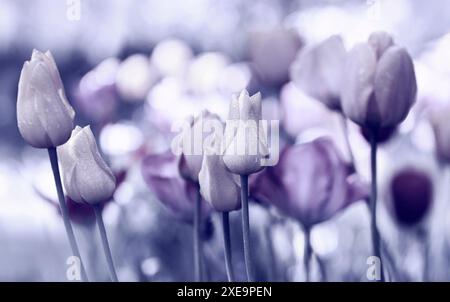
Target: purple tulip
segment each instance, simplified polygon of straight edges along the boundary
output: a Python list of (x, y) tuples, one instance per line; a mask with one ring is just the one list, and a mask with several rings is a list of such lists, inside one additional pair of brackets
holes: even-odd
[(319, 44), (301, 51), (295, 62), (291, 65), (291, 78), (302, 90), (312, 97), (318, 100), (332, 110), (341, 110), (340, 93), (341, 83), (346, 52), (342, 39), (338, 36), (332, 36)]
[(351, 171), (331, 140), (326, 138), (320, 138), (308, 143), (300, 145), (288, 146), (282, 151), (278, 165), (273, 167), (268, 167), (265, 171), (258, 174), (251, 188), (251, 194), (258, 200), (272, 204), (288, 215), (297, 219), (307, 228), (329, 219), (352, 203), (368, 196), (368, 188)]
[(279, 86), (287, 82), (289, 77), (289, 67), (294, 60), (298, 50), (302, 47), (302, 43), (301, 39), (295, 31), (278, 27), (265, 30), (249, 32), (248, 54), (253, 67), (257, 76), (264, 84), (274, 86)]
[[(164, 153), (147, 155), (143, 160), (142, 165), (142, 174), (145, 181), (151, 190), (156, 196), (160, 202), (170, 209), (177, 217), (187, 222), (193, 223), (194, 205), (198, 189), (194, 183), (183, 179), (179, 173), (178, 164), (178, 158), (169, 150)], [(202, 213), (206, 216), (210, 212), (210, 208), (203, 201), (202, 206)]]
[(411, 226), (420, 222), (427, 214), (432, 204), (433, 194), (433, 184), (431, 178), (426, 172), (413, 168), (409, 167), (401, 170), (394, 176), (390, 182), (390, 199), (392, 204), (391, 208), (396, 219), (401, 224), (407, 226)]
[(367, 43), (358, 44), (348, 53), (346, 62), (341, 94), (342, 100), (342, 108), (345, 115), (354, 122), (364, 127), (376, 128), (394, 126), (402, 122), (406, 117), (415, 100), (417, 88), (413, 63), (411, 58), (406, 50), (395, 45), (389, 35), (383, 32), (376, 32), (371, 35)]
[(118, 105), (118, 96), (115, 85), (115, 77), (119, 63), (117, 59), (112, 58), (104, 61), (81, 78), (80, 82), (75, 92), (75, 107), (83, 113), (88, 118), (94, 122), (102, 125), (112, 120), (116, 112)]

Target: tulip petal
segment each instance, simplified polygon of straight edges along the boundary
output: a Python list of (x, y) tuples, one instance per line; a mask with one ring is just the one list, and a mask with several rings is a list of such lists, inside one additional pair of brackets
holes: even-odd
[(375, 76), (377, 62), (375, 54), (372, 48), (366, 44), (358, 44), (348, 54), (345, 65), (346, 72), (344, 81), (342, 83), (342, 106), (344, 114), (356, 123), (364, 126), (366, 123), (368, 118), (377, 115), (377, 109), (375, 108), (369, 110), (369, 103), (372, 98), (374, 91), (373, 84)]
[(346, 51), (342, 39), (338, 36), (332, 36), (319, 44), (301, 51), (297, 59), (293, 64), (291, 68), (291, 77), (296, 84), (309, 95), (325, 104), (329, 108), (333, 110), (341, 108), (340, 97), (341, 82), (343, 74)]
[(380, 59), (376, 72), (374, 84), (375, 95), (376, 101), (382, 117), (381, 122), (381, 126), (386, 127), (396, 125), (405, 119), (415, 99), (417, 88), (413, 63), (411, 58), (405, 49), (396, 46), (392, 46), (386, 51)]

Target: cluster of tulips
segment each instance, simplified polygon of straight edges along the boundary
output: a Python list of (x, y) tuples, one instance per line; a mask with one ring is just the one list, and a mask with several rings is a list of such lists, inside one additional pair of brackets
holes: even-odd
[[(266, 167), (265, 162), (273, 152), (267, 142), (266, 133), (261, 125), (263, 103), (259, 92), (252, 96), (245, 90), (231, 97), (227, 121), (205, 110), (195, 117), (191, 117), (175, 144), (175, 148), (166, 152), (147, 154), (142, 161), (142, 176), (158, 199), (185, 220), (193, 223), (195, 280), (204, 281), (201, 230), (204, 218), (214, 211), (221, 213), (225, 264), (228, 280), (235, 281), (231, 246), (229, 218), (230, 211), (241, 210), (244, 254), (247, 280), (254, 281), (249, 214), (249, 199), (270, 205), (299, 222), (305, 234), (304, 266), (308, 281), (313, 252), (309, 236), (312, 227), (329, 219), (355, 201), (367, 200), (371, 217), (371, 230), (372, 254), (381, 260), (381, 282), (392, 275), (386, 267), (377, 222), (377, 145), (405, 119), (416, 99), (417, 86), (413, 62), (407, 51), (396, 45), (390, 35), (384, 32), (374, 32), (366, 42), (355, 45), (350, 51), (346, 50), (340, 37), (333, 36), (319, 44), (302, 50), (291, 67), (291, 78), (305, 92), (341, 116), (350, 160), (345, 159), (331, 138), (323, 137), (307, 143), (284, 145), (276, 165)], [(94, 136), (89, 127), (74, 127), (74, 111), (67, 100), (56, 65), (50, 53), (34, 51), (30, 61), (25, 62), (20, 78), (17, 107), (18, 127), (23, 138), (35, 148), (47, 148), (54, 175), (62, 214), (73, 255), (81, 258), (68, 216), (64, 192), (75, 202), (89, 204), (94, 208), (112, 280), (117, 280), (99, 205), (112, 199), (116, 186), (115, 177), (99, 153)], [(371, 188), (358, 175), (347, 134), (347, 118), (359, 125), (370, 144)], [(394, 179), (392, 186), (396, 201), (409, 198), (401, 188), (405, 184), (417, 184), (420, 200), (430, 199), (432, 183), (419, 171), (405, 171)], [(433, 120), (437, 145), (443, 159), (449, 151), (447, 122), (440, 111)], [(408, 223), (415, 223), (430, 205), (426, 204), (406, 206), (408, 200), (395, 205), (395, 212)], [(219, 131), (211, 131), (206, 125), (212, 121), (221, 126)], [(87, 281), (87, 276), (81, 261), (82, 278)], [(62, 185), (59, 174), (59, 165), (63, 171)], [(199, 152), (191, 152), (199, 146)]]

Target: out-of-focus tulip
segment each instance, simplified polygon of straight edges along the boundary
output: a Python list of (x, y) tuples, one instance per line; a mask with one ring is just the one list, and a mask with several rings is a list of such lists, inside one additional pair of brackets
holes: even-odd
[(119, 66), (119, 61), (115, 58), (109, 58), (102, 62), (97, 66), (82, 77), (75, 93), (76, 94), (74, 106), (77, 110), (79, 109), (86, 117), (102, 126), (113, 119), (118, 105), (118, 97), (115, 85), (115, 79), (117, 70)]
[(205, 148), (205, 154), (203, 157), (203, 161), (199, 175), (199, 181), (201, 193), (204, 199), (211, 204), (214, 209), (222, 212), (226, 212), (239, 209), (241, 205), (240, 200), (240, 191), (239, 180), (237, 176), (230, 173), (224, 165), (221, 153), (221, 138), (216, 136), (215, 139), (214, 146)]
[(135, 102), (140, 101), (144, 101), (148, 93), (157, 80), (157, 72), (153, 70), (148, 57), (142, 54), (135, 54), (125, 59), (120, 65), (116, 77), (116, 85), (119, 95), (126, 101)]
[[(142, 162), (142, 173), (144, 180), (160, 202), (172, 211), (174, 215), (187, 222), (193, 223), (194, 207), (197, 191), (196, 185), (189, 181), (184, 180), (179, 173), (177, 157), (169, 150), (164, 153), (147, 155)], [(205, 216), (210, 212), (210, 208), (204, 203), (202, 203), (202, 215)]]
[[(280, 96), (281, 100), (280, 100), (282, 111), (282, 122), (284, 130), (292, 137), (294, 138), (306, 130), (313, 128), (330, 128), (335, 129), (335, 124), (333, 121), (333, 113), (320, 103), (307, 95), (296, 85), (291, 82), (281, 88)], [(298, 117), (302, 115), (302, 119)], [(303, 113), (308, 112), (308, 115)]]
[(232, 173), (243, 175), (248, 175), (259, 171), (263, 169), (262, 160), (269, 155), (263, 130), (260, 124), (262, 114), (261, 105), (261, 94), (257, 93), (250, 97), (247, 91), (244, 89), (238, 97), (234, 95), (231, 102), (228, 120), (227, 119), (225, 130), (224, 154), (223, 159), (226, 166)]
[(188, 129), (183, 129), (181, 145), (182, 155), (181, 153), (179, 165), (180, 173), (185, 179), (195, 182), (198, 182), (200, 169), (202, 168), (202, 162), (205, 140), (209, 138), (212, 134), (211, 131), (218, 127), (222, 127), (222, 123), (219, 116), (211, 113), (204, 109), (196, 118), (191, 119), (191, 127)]
[(431, 116), (431, 122), (433, 129), (435, 140), (435, 146), (437, 155), (442, 159), (446, 161), (450, 161), (450, 124), (449, 119), (450, 109), (450, 105), (442, 105), (433, 109)]
[(389, 200), (391, 201), (391, 208), (396, 219), (401, 224), (407, 226), (411, 226), (420, 222), (426, 215), (428, 213), (432, 203), (433, 197), (433, 184), (430, 176), (425, 172), (416, 168), (406, 167), (395, 174), (391, 179), (389, 188), (390, 192)]
[(341, 110), (340, 96), (341, 82), (344, 71), (344, 65), (346, 53), (341, 37), (337, 36), (332, 36), (319, 44), (301, 51), (295, 62), (292, 64), (290, 72), (292, 80), (303, 90), (309, 95), (318, 100), (332, 110)]
[(73, 126), (73, 121), (75, 114), (66, 97), (61, 79), (55, 62), (50, 52), (43, 53), (34, 49), (30, 61), (26, 61), (23, 66), (20, 77), (18, 88), (17, 113), (18, 127), (21, 134), (27, 143), (38, 148), (46, 148), (55, 147), (65, 143), (69, 139)]
[(152, 53), (151, 60), (152, 63), (155, 67), (160, 75), (165, 76), (182, 76), (186, 71), (189, 63), (193, 56), (191, 48), (184, 42), (180, 40), (174, 39), (169, 39), (161, 41), (157, 44)]
[(278, 165), (271, 167), (260, 173), (252, 183), (251, 193), (257, 200), (274, 205), (287, 215), (299, 220), (305, 227), (309, 228), (316, 224), (327, 220), (354, 202), (368, 197), (368, 188), (355, 174), (351, 174), (351, 170), (343, 159), (330, 139), (326, 138), (321, 138), (308, 143), (300, 145), (288, 146), (282, 151)]
[(58, 154), (63, 174), (63, 182), (65, 189), (67, 195), (74, 201), (88, 203), (92, 205), (108, 201), (112, 198), (116, 187), (116, 181), (114, 175), (101, 156), (98, 150), (94, 136), (89, 126), (82, 128), (78, 126), (73, 130), (71, 137), (67, 143), (58, 148)]
[(406, 50), (393, 44), (392, 38), (386, 33), (378, 32), (371, 35), (368, 42), (356, 45), (347, 55), (341, 93), (342, 101), (342, 108), (345, 115), (354, 122), (364, 127), (374, 128), (394, 126), (402, 122), (406, 117), (416, 98), (417, 84), (412, 59)]
[(302, 45), (302, 41), (295, 31), (279, 27), (275, 27), (267, 30), (256, 30), (249, 33), (249, 40), (248, 44), (250, 60), (259, 78), (266, 84), (274, 86), (278, 86), (287, 82), (289, 77), (289, 68), (291, 64), (295, 59), (296, 54)]

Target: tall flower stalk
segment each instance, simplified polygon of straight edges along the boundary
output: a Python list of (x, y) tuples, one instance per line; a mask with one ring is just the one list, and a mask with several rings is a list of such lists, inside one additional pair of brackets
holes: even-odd
[(232, 265), (231, 243), (230, 233), (229, 216), (229, 212), (223, 212), (222, 215), (222, 226), (223, 238), (225, 254), (225, 259), (227, 278), (229, 282), (233, 282), (235, 280), (234, 276), (233, 263)]
[(310, 229), (308, 228), (304, 228), (304, 259), (305, 275), (305, 279), (308, 283), (310, 280), (310, 270), (311, 264), (312, 248), (310, 238)]
[(100, 205), (95, 205), (97, 206), (93, 206), (96, 218), (96, 220), (99, 232), (101, 239), (103, 249), (107, 263), (110, 276), (111, 280), (114, 282), (118, 282), (118, 280), (116, 270), (113, 262), (112, 255), (107, 236), (102, 216), (102, 211)]
[(203, 149), (206, 136), (206, 132), (205, 128), (219, 126), (223, 126), (219, 116), (213, 114), (204, 109), (198, 116), (189, 118), (181, 134), (181, 139), (178, 146), (181, 153), (178, 166), (180, 174), (185, 180), (195, 185), (197, 195), (194, 207), (194, 226), (193, 230), (194, 256), (194, 268), (196, 281), (203, 281), (203, 276), (202, 261), (203, 257), (202, 253), (201, 224), (202, 197), (200, 192), (199, 181), (199, 174), (202, 167), (203, 156), (204, 151)]
[(107, 201), (111, 200), (116, 188), (116, 180), (114, 175), (101, 156), (98, 150), (94, 136), (89, 126), (82, 128), (78, 126), (73, 130), (71, 137), (68, 142), (58, 148), (58, 153), (63, 172), (63, 182), (68, 196), (75, 202), (80, 203), (88, 204), (93, 207), (95, 214), (101, 240), (111, 280), (116, 282), (118, 280), (111, 253), (101, 212), (101, 204)]
[(248, 175), (240, 175), (241, 186), (241, 190), (242, 212), (242, 225), (243, 237), (244, 255), (246, 271), (247, 279), (249, 281), (254, 281), (253, 273), (252, 269), (251, 260), (252, 259), (251, 254), (250, 232), (249, 217), (248, 194)]
[(230, 211), (238, 210), (241, 206), (239, 183), (238, 178), (229, 172), (225, 166), (221, 153), (222, 137), (222, 133), (213, 133), (212, 146), (205, 146), (205, 153), (203, 157), (202, 166), (198, 176), (199, 176), (200, 191), (203, 197), (214, 209), (222, 214), (222, 228), (224, 248), (225, 265), (227, 274), (228, 281), (234, 281), (234, 274), (232, 261), (229, 216)]
[[(392, 37), (384, 32), (376, 32), (371, 34), (367, 42), (358, 44), (348, 53), (345, 65), (346, 72), (342, 83), (341, 104), (344, 115), (370, 132), (370, 141), (371, 153), (370, 157), (371, 179), (371, 196), (369, 205), (371, 218), (371, 232), (374, 256), (378, 257), (382, 265), (380, 246), (380, 237), (377, 227), (376, 218), (377, 184), (377, 165), (376, 160), (377, 142), (379, 129), (396, 126), (404, 120), (415, 100), (417, 88), (413, 62), (410, 56), (406, 50), (394, 44)], [(381, 272), (381, 282), (385, 278)]]
[(34, 49), (30, 60), (25, 62), (22, 69), (18, 85), (17, 108), (17, 119), (19, 132), (27, 143), (34, 147), (48, 150), (49, 157), (54, 176), (57, 193), (65, 228), (72, 252), (74, 256), (78, 257), (80, 263), (81, 277), (83, 281), (88, 281), (69, 217), (60, 177), (56, 147), (62, 145), (69, 139), (73, 126), (73, 122), (75, 114), (67, 99), (57, 66), (50, 52), (43, 53)]
[(83, 281), (88, 281), (88, 279), (83, 262), (82, 262), (77, 242), (76, 241), (73, 230), (70, 220), (68, 211), (63, 191), (60, 175), (58, 163), (58, 159), (57, 155), (56, 148), (52, 147), (48, 148), (48, 152), (53, 174), (57, 192), (61, 213), (63, 220), (67, 236), (71, 247), (72, 253), (75, 256), (80, 260), (80, 267), (81, 277)]
[(194, 262), (195, 281), (199, 282), (203, 281), (202, 264), (202, 253), (201, 230), (201, 197), (199, 189), (198, 189), (196, 198), (195, 202), (194, 215), (193, 240)]
[(371, 131), (370, 142), (370, 153), (371, 181), (370, 208), (370, 212), (371, 220), (370, 224), (373, 250), (373, 254), (380, 259), (380, 266), (381, 272), (380, 277), (380, 281), (384, 282), (383, 264), (381, 260), (381, 246), (380, 237), (377, 225), (377, 162), (377, 140), (376, 131)]
[(253, 281), (254, 277), (252, 272), (251, 257), (250, 230), (248, 196), (248, 176), (264, 169), (264, 160), (268, 158), (269, 154), (263, 130), (260, 124), (262, 117), (261, 94), (257, 93), (252, 96), (244, 89), (239, 96), (234, 95), (230, 104), (229, 114), (225, 129), (224, 138), (224, 151), (223, 160), (225, 165), (230, 172), (240, 176), (242, 211), (242, 218), (243, 240), (247, 279), (249, 281)]

